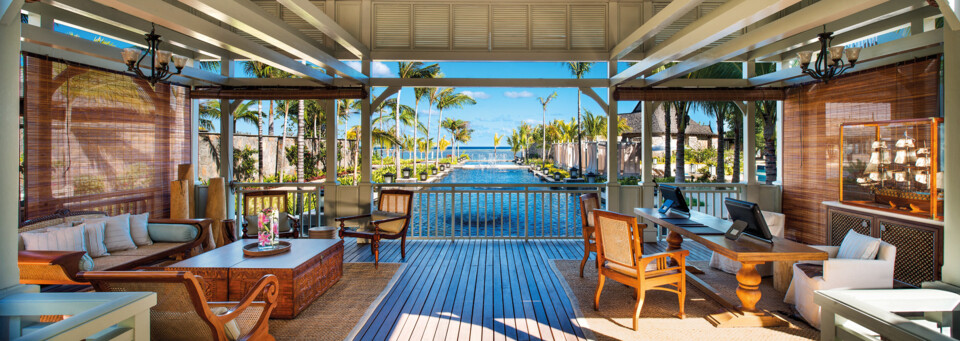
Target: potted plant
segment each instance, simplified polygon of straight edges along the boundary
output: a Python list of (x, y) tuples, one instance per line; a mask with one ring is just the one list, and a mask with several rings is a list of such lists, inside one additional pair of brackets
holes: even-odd
[(410, 178), (412, 173), (412, 169), (409, 167), (404, 167), (402, 170), (401, 175), (402, 173), (402, 178), (406, 179)]
[(425, 171), (421, 171), (419, 174), (419, 179), (422, 181), (426, 181), (428, 176), (428, 173)]

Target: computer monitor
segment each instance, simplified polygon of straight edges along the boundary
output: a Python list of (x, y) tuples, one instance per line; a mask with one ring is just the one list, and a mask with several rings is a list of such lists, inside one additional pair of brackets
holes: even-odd
[(680, 213), (689, 216), (690, 211), (680, 188), (675, 186), (667, 185), (659, 185), (661, 197), (663, 198), (663, 204), (660, 209), (660, 213), (667, 213), (668, 210), (672, 210), (675, 213)]
[(760, 240), (772, 243), (773, 237), (765, 220), (762, 214), (758, 204), (750, 202), (729, 198), (725, 198), (724, 202), (731, 220), (735, 222), (740, 221), (746, 224), (743, 233)]

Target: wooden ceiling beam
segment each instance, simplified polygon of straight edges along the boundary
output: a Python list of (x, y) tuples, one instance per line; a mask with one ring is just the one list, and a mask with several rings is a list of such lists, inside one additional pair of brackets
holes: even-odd
[(680, 18), (701, 4), (704, 0), (674, 0), (648, 20), (614, 47), (609, 58), (611, 61), (622, 59), (634, 50), (641, 46), (644, 42), (652, 38)]

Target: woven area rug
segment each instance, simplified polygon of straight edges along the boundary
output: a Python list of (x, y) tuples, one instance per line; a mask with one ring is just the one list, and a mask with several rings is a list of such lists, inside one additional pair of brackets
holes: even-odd
[[(716, 328), (703, 317), (722, 311), (721, 306), (709, 299), (689, 283), (685, 307), (686, 319), (677, 319), (678, 305), (677, 294), (661, 291), (648, 291), (641, 314), (639, 332), (632, 331), (632, 314), (636, 300), (631, 293), (633, 289), (608, 279), (601, 296), (600, 311), (593, 310), (593, 300), (597, 283), (597, 273), (595, 267), (588, 264), (584, 271), (584, 278), (579, 277), (579, 260), (553, 260), (554, 269), (565, 282), (565, 290), (581, 317), (581, 323), (588, 337), (600, 340), (798, 340), (819, 339), (819, 332), (804, 323), (789, 319), (792, 325), (775, 328)], [(737, 302), (735, 294), (736, 280), (734, 275), (709, 268), (707, 262), (688, 262), (707, 272), (698, 276), (718, 289), (728, 301)], [(761, 286), (763, 294), (759, 306), (772, 311), (786, 310), (787, 305), (782, 303), (783, 296), (773, 288), (769, 278), (765, 278)]]
[(392, 263), (379, 263), (379, 269), (375, 270), (373, 263), (344, 263), (343, 275), (339, 281), (313, 303), (296, 318), (291, 320), (270, 319), (269, 331), (278, 340), (343, 340), (350, 337), (355, 327), (363, 324), (383, 297), (393, 285), (398, 274), (402, 272), (406, 264)]

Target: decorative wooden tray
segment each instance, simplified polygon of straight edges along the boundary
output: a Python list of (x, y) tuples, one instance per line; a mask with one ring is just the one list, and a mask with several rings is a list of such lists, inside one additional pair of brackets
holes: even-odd
[(245, 256), (256, 257), (270, 256), (290, 251), (292, 246), (289, 242), (283, 241), (279, 241), (277, 245), (269, 249), (261, 250), (258, 243), (252, 243), (248, 244), (243, 247), (243, 252)]

